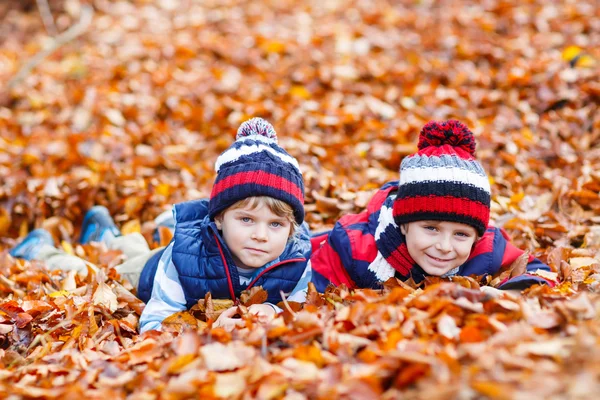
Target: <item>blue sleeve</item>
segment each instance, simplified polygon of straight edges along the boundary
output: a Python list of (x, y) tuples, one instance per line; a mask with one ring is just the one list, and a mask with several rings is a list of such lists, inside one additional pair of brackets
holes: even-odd
[(527, 264), (526, 269), (527, 273), (511, 278), (498, 287), (500, 290), (523, 290), (535, 284), (549, 284), (552, 288), (555, 284), (540, 276), (529, 274), (538, 270), (550, 271), (550, 267), (536, 258)]
[(173, 242), (165, 250), (159, 261), (156, 273), (153, 287), (151, 297), (143, 311), (140, 320), (140, 333), (154, 329), (160, 330), (162, 321), (167, 317), (177, 312), (186, 310), (187, 309), (185, 296), (178, 276), (178, 273), (172, 261), (172, 254)]
[(550, 267), (547, 265), (543, 263), (539, 260), (539, 259), (535, 258), (527, 264), (526, 268), (527, 272), (534, 272), (540, 269), (543, 270), (547, 271), (551, 271)]
[(318, 272), (313, 270), (311, 279), (316, 289), (319, 293), (324, 293), (326, 288), (333, 282), (330, 281)]
[(306, 301), (306, 297), (308, 288), (308, 284), (311, 280), (312, 276), (312, 270), (309, 262), (308, 262), (302, 275), (300, 279), (295, 287), (287, 298), (287, 300), (301, 303)]

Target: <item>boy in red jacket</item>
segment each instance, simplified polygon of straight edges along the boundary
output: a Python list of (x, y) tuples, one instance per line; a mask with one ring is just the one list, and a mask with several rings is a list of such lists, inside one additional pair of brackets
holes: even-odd
[[(475, 142), (472, 132), (460, 122), (451, 120), (443, 122), (430, 122), (421, 130), (417, 153), (403, 159), (400, 169), (400, 181), (387, 183), (375, 195), (364, 212), (342, 217), (328, 234), (327, 239), (311, 256), (312, 278), (318, 291), (322, 291), (330, 284), (345, 284), (351, 288), (377, 288), (392, 276), (405, 280), (411, 277), (418, 283), (427, 275), (446, 277), (457, 275), (492, 275), (511, 265), (523, 252), (510, 243), (507, 236), (501, 229), (488, 226), (490, 210), (490, 184), (484, 169), (475, 158)], [(526, 274), (502, 282), (501, 289), (522, 289), (537, 283), (555, 284), (536, 274), (537, 270), (549, 271), (549, 267), (530, 255)]]

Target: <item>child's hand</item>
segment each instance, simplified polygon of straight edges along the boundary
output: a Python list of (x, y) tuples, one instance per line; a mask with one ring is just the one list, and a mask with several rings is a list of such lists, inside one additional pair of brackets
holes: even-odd
[(260, 322), (266, 322), (272, 320), (277, 314), (277, 313), (274, 307), (268, 304), (254, 304), (248, 307), (248, 312), (251, 314), (257, 315)]
[(241, 319), (237, 318), (232, 318), (238, 314), (238, 308), (239, 307), (235, 306), (228, 309), (221, 313), (213, 325), (215, 327), (221, 327), (228, 331), (232, 330), (236, 327), (242, 327), (245, 325), (245, 321)]

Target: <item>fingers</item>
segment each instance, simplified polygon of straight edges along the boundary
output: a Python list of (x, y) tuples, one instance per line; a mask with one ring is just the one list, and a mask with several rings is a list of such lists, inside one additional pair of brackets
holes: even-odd
[(238, 312), (238, 307), (230, 307), (230, 308), (226, 310), (219, 315), (218, 319), (225, 318), (231, 318), (237, 314)]

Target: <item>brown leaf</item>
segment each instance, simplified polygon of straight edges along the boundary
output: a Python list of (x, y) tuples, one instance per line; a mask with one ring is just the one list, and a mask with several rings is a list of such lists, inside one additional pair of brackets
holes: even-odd
[(265, 302), (268, 297), (268, 293), (260, 286), (255, 286), (247, 290), (242, 291), (240, 297), (240, 301), (242, 305), (248, 307), (254, 304), (261, 304)]
[(521, 275), (525, 273), (529, 258), (529, 253), (530, 252), (526, 251), (518, 257), (511, 265), (509, 268), (510, 272), (510, 276), (508, 277), (512, 278)]
[(234, 301), (227, 299), (219, 299), (213, 300), (210, 292), (208, 292), (204, 299), (201, 299), (189, 310), (191, 314), (201, 321), (206, 322), (210, 320), (216, 320), (221, 313), (226, 310), (234, 306)]
[(188, 311), (182, 311), (171, 315), (163, 320), (161, 325), (164, 330), (170, 332), (176, 332), (181, 333), (188, 329), (197, 329), (198, 325), (197, 319)]

